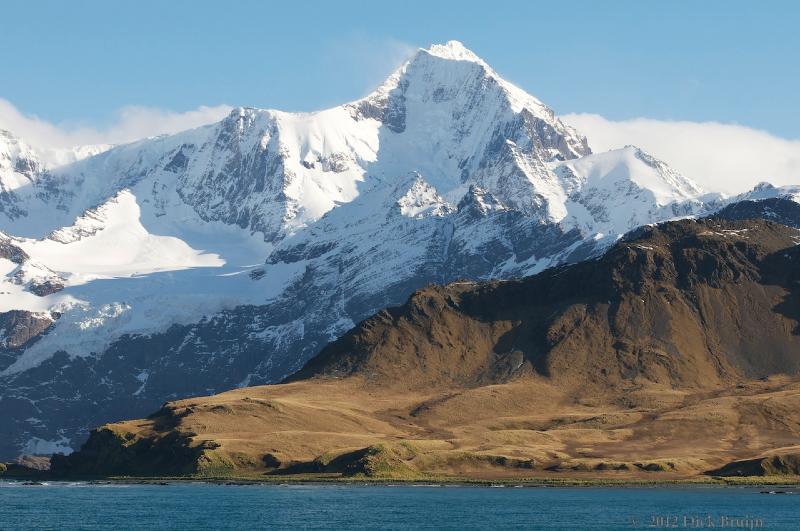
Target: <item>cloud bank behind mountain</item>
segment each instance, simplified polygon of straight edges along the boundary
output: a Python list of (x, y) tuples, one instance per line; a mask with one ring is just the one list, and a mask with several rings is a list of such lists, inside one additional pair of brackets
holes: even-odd
[(779, 185), (800, 183), (800, 139), (785, 139), (764, 131), (740, 125), (713, 122), (671, 121), (643, 118), (615, 121), (596, 114), (565, 114), (562, 119), (588, 137), (590, 145), (595, 152), (618, 148), (631, 144), (635, 145), (663, 160), (710, 191), (721, 191), (732, 194), (742, 192), (762, 181), (766, 181)]

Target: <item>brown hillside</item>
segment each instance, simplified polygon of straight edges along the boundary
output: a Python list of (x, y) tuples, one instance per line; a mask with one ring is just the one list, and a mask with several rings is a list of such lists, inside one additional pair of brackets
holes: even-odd
[(420, 290), (403, 306), (379, 312), (333, 343), (285, 384), (241, 389), (218, 395), (171, 402), (150, 418), (107, 425), (95, 431), (79, 453), (53, 460), (53, 472), (66, 475), (297, 474), (417, 478), (443, 475), (492, 478), (541, 476), (683, 478), (703, 473), (794, 473), (794, 466), (761, 466), (768, 455), (794, 456), (800, 443), (800, 231), (770, 222), (705, 220), (675, 222), (647, 228), (619, 243), (600, 259), (546, 271), (536, 276), (512, 282), (460, 283)]
[(404, 306), (386, 310), (363, 322), (324, 350), (289, 380), (296, 381), (312, 377), (360, 374), (379, 385), (417, 387), (501, 383), (530, 373), (545, 376), (566, 390), (590, 385), (610, 387), (634, 381), (698, 388), (778, 373), (797, 374), (800, 369), (800, 287), (800, 253), (796, 246), (800, 231), (765, 221), (728, 222), (687, 220), (642, 229), (633, 237), (621, 242), (600, 259), (554, 269), (518, 281), (483, 283), (455, 283), (444, 287), (432, 286), (414, 294)]

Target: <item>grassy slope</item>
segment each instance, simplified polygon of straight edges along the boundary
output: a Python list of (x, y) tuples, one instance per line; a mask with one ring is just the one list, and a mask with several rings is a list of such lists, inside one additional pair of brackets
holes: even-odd
[(186, 476), (368, 477), (378, 480), (412, 480), (443, 477), (480, 479), (563, 478), (639, 481), (690, 479), (735, 461), (780, 454), (776, 462), (738, 464), (728, 471), (746, 470), (748, 474), (798, 473), (800, 465), (800, 351), (797, 230), (764, 221), (730, 222), (679, 221), (643, 229), (638, 239), (622, 241), (600, 259), (548, 271), (514, 282), (458, 283), (418, 291), (404, 306), (384, 311), (366, 320), (326, 348), (287, 384), (240, 389), (217, 395), (171, 402), (150, 418), (117, 423), (98, 430), (78, 455), (53, 462), (63, 474)]
[(695, 392), (658, 388), (620, 391), (619, 396), (577, 396), (561, 394), (542, 379), (526, 378), (503, 384), (425, 393), (397, 390), (378, 390), (357, 378), (314, 381), (243, 389), (208, 397), (177, 401), (153, 418), (107, 425), (124, 449), (147, 443), (143, 458), (153, 462), (153, 452), (163, 451), (151, 443), (166, 435), (180, 434), (188, 448), (197, 450), (174, 470), (147, 471), (134, 460), (129, 468), (105, 469), (103, 475), (177, 476), (207, 478), (328, 480), (345, 477), (376, 480), (447, 480), (518, 481), (533, 478), (538, 482), (587, 481), (638, 482), (696, 480), (704, 473), (732, 461), (770, 453), (799, 452), (800, 422), (795, 413), (800, 405), (800, 383), (782, 376), (765, 381)]

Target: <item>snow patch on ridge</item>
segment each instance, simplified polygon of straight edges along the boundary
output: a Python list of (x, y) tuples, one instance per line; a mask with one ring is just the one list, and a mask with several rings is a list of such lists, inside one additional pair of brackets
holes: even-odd
[(30, 438), (23, 447), (21, 453), (27, 455), (45, 455), (62, 454), (66, 455), (70, 454), (74, 451), (70, 444), (71, 441), (66, 437), (62, 435), (58, 439), (48, 440), (37, 437)]
[[(0, 374), (10, 375), (35, 367), (59, 350), (67, 351), (71, 356), (84, 356), (101, 351), (109, 343), (125, 334), (146, 334), (165, 329), (172, 324), (188, 324), (227, 308), (263, 300), (271, 295), (269, 284), (257, 284), (246, 274), (262, 261), (268, 247), (221, 224), (205, 224), (191, 230), (192, 223), (179, 230), (170, 222), (153, 215), (151, 203), (140, 209), (134, 191), (124, 190), (107, 202), (78, 219), (74, 225), (56, 232), (53, 239), (17, 239), (13, 240), (30, 257), (24, 265), (39, 264), (44, 268), (57, 270), (66, 287), (61, 291), (41, 297), (24, 290), (24, 286), (15, 284), (13, 274), (21, 267), (9, 260), (0, 259), (0, 273), (5, 276), (0, 295), (0, 311), (16, 309), (38, 312), (56, 311), (61, 315), (51, 330), (30, 347)], [(292, 275), (288, 273), (272, 273), (278, 287), (283, 285)], [(214, 247), (217, 252), (198, 250), (187, 242)], [(171, 232), (177, 236), (154, 235), (150, 230)], [(190, 211), (181, 213), (190, 218)]]
[(453, 209), (437, 192), (435, 188), (429, 184), (420, 176), (416, 174), (413, 184), (403, 196), (397, 201), (401, 214), (408, 217), (419, 219), (429, 215), (440, 217), (451, 213)]
[(221, 267), (225, 262), (217, 255), (193, 249), (178, 238), (151, 234), (140, 223), (140, 210), (135, 197), (129, 190), (124, 190), (100, 207), (79, 218), (73, 226), (58, 230), (45, 240), (22, 240), (19, 245), (33, 260), (54, 271), (60, 271), (71, 287), (94, 280), (141, 275), (163, 271), (171, 271), (197, 267)]

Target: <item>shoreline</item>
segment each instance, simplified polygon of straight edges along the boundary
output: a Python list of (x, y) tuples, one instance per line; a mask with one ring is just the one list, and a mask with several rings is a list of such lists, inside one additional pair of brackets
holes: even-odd
[(531, 477), (527, 478), (502, 478), (494, 479), (451, 477), (424, 477), (413, 479), (394, 478), (297, 476), (293, 477), (267, 476), (183, 476), (145, 477), (123, 476), (101, 477), (78, 476), (72, 477), (54, 477), (44, 474), (40, 476), (24, 475), (0, 475), (0, 481), (29, 482), (35, 484), (44, 482), (137, 485), (163, 485), (196, 483), (231, 486), (264, 485), (377, 486), (428, 486), (433, 487), (450, 486), (473, 487), (548, 488), (638, 488), (690, 487), (719, 488), (800, 487), (800, 477), (783, 476), (711, 477), (676, 479), (556, 478)]

